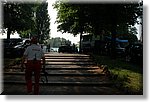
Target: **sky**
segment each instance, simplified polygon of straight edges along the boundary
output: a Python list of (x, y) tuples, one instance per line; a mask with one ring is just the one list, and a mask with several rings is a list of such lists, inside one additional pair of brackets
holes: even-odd
[(79, 42), (80, 38), (80, 37), (78, 34), (75, 38), (73, 35), (73, 34), (64, 33), (62, 34), (61, 32), (57, 32), (57, 28), (58, 24), (55, 23), (57, 15), (57, 13), (56, 9), (53, 9), (52, 4), (55, 3), (56, 0), (48, 0), (48, 12), (50, 16), (51, 20), (50, 19), (51, 23), (50, 25), (51, 31), (51, 35), (49, 36), (54, 38), (55, 37), (61, 37), (62, 39), (62, 37), (66, 39), (71, 41), (73, 43), (77, 44)]

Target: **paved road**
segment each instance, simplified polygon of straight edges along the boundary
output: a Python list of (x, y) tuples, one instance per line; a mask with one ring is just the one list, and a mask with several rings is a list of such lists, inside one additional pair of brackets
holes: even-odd
[[(40, 82), (40, 95), (115, 95), (122, 94), (119, 90), (114, 87), (114, 83), (113, 83), (109, 80), (98, 66), (96, 66), (89, 55), (79, 54), (75, 54), (55, 53), (47, 53), (45, 54), (46, 60), (46, 70), (48, 73), (48, 83), (44, 83)], [(19, 72), (21, 71), (17, 67), (13, 67), (4, 71), (4, 92), (1, 94), (10, 95), (26, 95), (26, 89), (24, 77), (24, 72)], [(41, 72), (41, 79), (45, 79), (45, 78)]]

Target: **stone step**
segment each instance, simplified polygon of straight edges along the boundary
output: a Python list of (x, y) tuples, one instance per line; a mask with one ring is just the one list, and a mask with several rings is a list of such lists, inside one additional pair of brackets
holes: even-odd
[(63, 68), (61, 69), (66, 68), (70, 69), (73, 68), (84, 68), (82, 69), (86, 68), (84, 69), (88, 68), (92, 68), (95, 69), (93, 68), (101, 69), (99, 67), (94, 64), (95, 65), (91, 64), (93, 65), (87, 65), (89, 64), (85, 65), (81, 64), (83, 65), (74, 65), (76, 64), (68, 65), (62, 65), (56, 64), (58, 65), (54, 64), (56, 65), (47, 65), (44, 67), (49, 68)]
[[(57, 86), (58, 85), (62, 86), (63, 85), (68, 85), (66, 86), (71, 85), (72, 86), (73, 85), (77, 86), (78, 85), (83, 86), (81, 85), (86, 86), (105, 86), (106, 87), (111, 86), (115, 83), (105, 82), (50, 82), (46, 83), (40, 82), (40, 84), (45, 85), (52, 86), (53, 85)], [(14, 85), (19, 84), (26, 84), (26, 82), (24, 81), (4, 81), (4, 84), (16, 84)], [(34, 85), (34, 82), (33, 83)]]
[[(119, 95), (124, 94), (121, 91), (113, 87), (109, 87), (97, 86), (86, 86), (82, 85), (78, 86), (72, 85), (67, 86), (63, 85), (59, 86), (61, 85), (55, 86), (56, 85), (51, 86), (47, 85), (41, 85), (40, 88), (40, 93), (38, 94), (43, 95)], [(3, 93), (1, 94), (4, 95), (27, 95), (26, 88), (24, 84), (5, 84)], [(53, 98), (53, 96), (47, 96)]]
[[(86, 76), (70, 76), (72, 77), (68, 76), (47, 76), (48, 83), (49, 82), (58, 82), (56, 81), (63, 82), (109, 82), (110, 81), (109, 78), (105, 78), (105, 76), (92, 76), (94, 77)], [(15, 76), (9, 75), (7, 75), (3, 77), (4, 81), (24, 81), (25, 80), (25, 76), (17, 76), (13, 75)], [(41, 76), (40, 79), (41, 80), (45, 80), (46, 82), (46, 77), (45, 76)], [(34, 77), (32, 77), (33, 82), (34, 81)]]
[(58, 53), (52, 54), (48, 53), (50, 54), (44, 54), (45, 57), (90, 57), (90, 55), (82, 54), (73, 54), (65, 53), (67, 54), (63, 53)]
[[(88, 70), (92, 69), (90, 70), (94, 69), (93, 70), (97, 69), (101, 69), (97, 66), (93, 65), (69, 65), (71, 64), (65, 65), (57, 64), (53, 65), (55, 64), (52, 65), (52, 64), (48, 65), (45, 66), (46, 70), (65, 70), (63, 69), (68, 70)], [(3, 69), (7, 70), (12, 69), (17, 69), (15, 70), (19, 69), (20, 71), (21, 67), (20, 65), (13, 65), (15, 66), (11, 66)], [(25, 69), (25, 68), (24, 67), (24, 69)]]
[(92, 60), (90, 59), (45, 59), (46, 62), (92, 62)]
[[(46, 70), (94, 70), (99, 69), (99, 67), (89, 68), (85, 67), (81, 67), (75, 68), (77, 67), (70, 67), (72, 68), (68, 67), (60, 67), (62, 68), (58, 67), (52, 68), (46, 66)], [(16, 70), (20, 70), (21, 68), (22, 67), (10, 67), (6, 69), (8, 70), (12, 69)], [(24, 69), (25, 69), (27, 68), (22, 68)]]
[(69, 56), (71, 57), (45, 57), (45, 59), (82, 59), (80, 60), (85, 59), (92, 59), (89, 57), (73, 57)]
[(95, 63), (93, 62), (45, 62), (45, 65), (95, 65)]
[[(100, 73), (49, 73), (46, 75), (51, 76), (103, 76), (106, 74)], [(16, 72), (18, 73), (14, 72), (4, 72), (4, 75), (25, 75), (25, 73), (23, 72)], [(41, 75), (44, 75), (42, 72)]]
[[(99, 70), (92, 70), (94, 69), (82, 70), (83, 69), (78, 70), (74, 69), (76, 70), (70, 69), (69, 71), (68, 68), (66, 69), (57, 70), (59, 69), (56, 70), (56, 69), (51, 70), (50, 68), (45, 70), (47, 71), (46, 72), (50, 74), (55, 73), (62, 73), (66, 74), (71, 73), (69, 74), (77, 73), (75, 74), (80, 73), (87, 74), (100, 73), (103, 71)], [(10, 70), (5, 70), (5, 72), (14, 73), (20, 73), (21, 71), (22, 70), (20, 69), (8, 69)], [(25, 70), (22, 71), (23, 72), (25, 72)], [(42, 73), (42, 72), (41, 71), (41, 73)]]

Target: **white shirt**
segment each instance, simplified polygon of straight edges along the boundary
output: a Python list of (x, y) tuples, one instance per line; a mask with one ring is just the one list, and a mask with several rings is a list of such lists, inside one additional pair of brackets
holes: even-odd
[(28, 46), (24, 53), (25, 57), (26, 55), (27, 60), (34, 60), (35, 57), (36, 59), (37, 60), (41, 60), (41, 59), (44, 55), (44, 53), (42, 49), (42, 47), (41, 49), (38, 45), (34, 44), (30, 45), (32, 46)]

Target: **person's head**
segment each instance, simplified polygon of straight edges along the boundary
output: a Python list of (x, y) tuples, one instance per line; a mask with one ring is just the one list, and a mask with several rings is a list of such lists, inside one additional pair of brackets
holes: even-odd
[(33, 44), (37, 44), (38, 42), (37, 36), (36, 38), (35, 36), (31, 38), (31, 43)]

